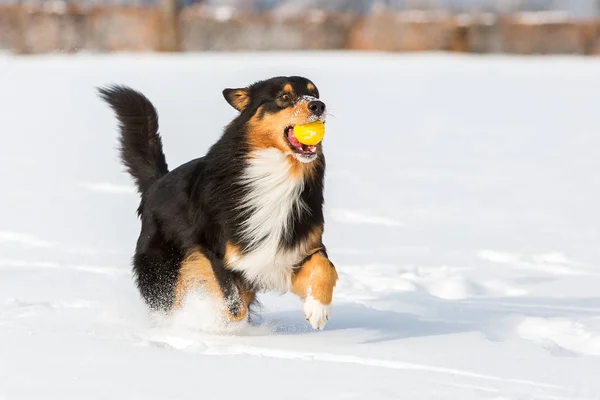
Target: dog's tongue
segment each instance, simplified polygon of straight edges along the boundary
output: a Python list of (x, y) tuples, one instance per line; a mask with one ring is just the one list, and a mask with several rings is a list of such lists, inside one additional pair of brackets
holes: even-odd
[(300, 150), (304, 152), (314, 153), (318, 150), (317, 149), (315, 145), (305, 145), (298, 141), (294, 134), (294, 128), (292, 127), (288, 129), (287, 133), (287, 137), (290, 144)]
[(295, 147), (302, 149), (303, 147), (302, 143), (300, 143), (297, 139), (294, 134), (294, 129), (293, 127), (288, 129), (287, 136), (290, 143), (291, 144)]

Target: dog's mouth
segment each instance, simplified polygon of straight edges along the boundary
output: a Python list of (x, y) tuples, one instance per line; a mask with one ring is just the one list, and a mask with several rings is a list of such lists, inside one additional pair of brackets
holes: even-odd
[(304, 158), (308, 158), (312, 159), (316, 158), (317, 154), (317, 145), (307, 145), (300, 143), (294, 134), (294, 126), (288, 126), (284, 131), (284, 135), (286, 139), (288, 144), (294, 153)]

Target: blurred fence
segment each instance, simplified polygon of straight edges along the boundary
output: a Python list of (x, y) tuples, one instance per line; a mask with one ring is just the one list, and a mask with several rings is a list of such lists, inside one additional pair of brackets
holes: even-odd
[(155, 0), (152, 4), (111, 5), (107, 4), (52, 2), (9, 4), (0, 5), (0, 48), (23, 54), (53, 52), (171, 51), (309, 50), (346, 49), (404, 52), (409, 51), (446, 51), (480, 53), (545, 54), (600, 54), (600, 20), (596, 17), (581, 19), (561, 11), (540, 11), (505, 13), (490, 12), (454, 13), (432, 9), (412, 10), (399, 10), (392, 7), (382, 7), (368, 13), (316, 9), (298, 12), (284, 12), (280, 9), (258, 12), (254, 9), (225, 7), (208, 7), (204, 4), (194, 4), (185, 6), (172, 0)]

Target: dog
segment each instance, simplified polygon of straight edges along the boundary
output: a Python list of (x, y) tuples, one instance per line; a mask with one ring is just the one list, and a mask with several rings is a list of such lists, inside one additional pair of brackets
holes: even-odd
[(324, 329), (330, 315), (332, 298), (338, 275), (322, 241), (324, 228), (323, 197), (325, 162), (322, 144), (304, 146), (294, 136), (294, 126), (326, 119), (326, 107), (315, 84), (304, 77), (290, 76), (263, 80), (242, 88), (223, 90), (224, 99), (240, 113), (225, 128), (221, 136), (204, 155), (169, 171), (163, 151), (156, 109), (146, 96), (127, 86), (111, 85), (98, 88), (99, 95), (113, 110), (119, 123), (121, 161), (134, 180), (141, 198), (137, 212), (142, 224), (133, 259), (133, 273), (141, 296), (150, 309), (170, 313), (181, 307), (187, 294), (193, 290), (202, 290), (216, 301), (225, 322), (249, 321), (258, 292), (292, 292), (301, 298), (306, 319), (314, 329)]

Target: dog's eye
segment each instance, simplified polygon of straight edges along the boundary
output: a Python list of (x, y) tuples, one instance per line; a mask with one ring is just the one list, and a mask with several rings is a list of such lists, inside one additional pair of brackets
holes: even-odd
[(292, 94), (286, 92), (282, 92), (284, 93), (279, 94), (276, 99), (275, 101), (278, 106), (282, 108), (286, 108), (290, 106), (292, 104), (293, 98)]

